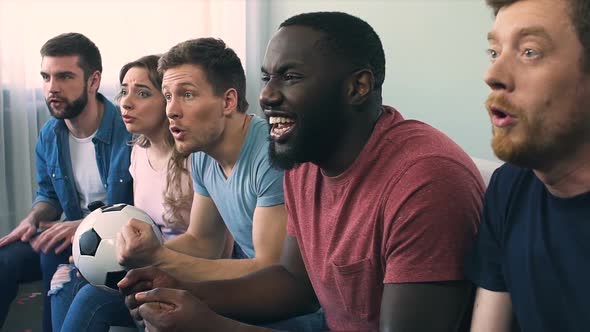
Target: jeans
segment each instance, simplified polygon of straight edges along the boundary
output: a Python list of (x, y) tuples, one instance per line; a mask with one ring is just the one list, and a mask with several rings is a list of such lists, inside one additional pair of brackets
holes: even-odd
[(325, 320), (324, 314), (322, 309), (320, 309), (313, 313), (305, 315), (299, 316), (284, 320), (276, 322), (264, 324), (259, 325), (264, 327), (282, 331), (299, 332), (313, 332), (328, 331), (329, 329)]
[[(69, 264), (69, 279), (51, 290), (51, 300), (53, 327), (55, 332), (68, 332), (72, 331), (89, 332), (107, 332), (111, 326), (136, 327), (124, 302), (124, 298), (121, 294), (94, 287), (81, 278), (76, 277), (76, 268)], [(286, 331), (308, 332), (325, 331), (327, 326), (321, 309), (314, 313), (285, 320), (261, 325), (270, 328)], [(233, 253), (233, 259), (242, 259), (247, 257), (236, 243)]]
[[(53, 293), (51, 301), (52, 309), (53, 327), (54, 331), (72, 332), (107, 332), (111, 326), (135, 327), (134, 323), (124, 302), (124, 297), (120, 293), (106, 291), (88, 284), (82, 279), (75, 276), (75, 269), (71, 269), (70, 273), (71, 281), (64, 283), (62, 288)], [(314, 313), (281, 321), (259, 325), (266, 327), (284, 331), (309, 332), (327, 331), (322, 309)]]
[(43, 313), (43, 331), (47, 332), (51, 332), (51, 311), (50, 300), (47, 294), (52, 277), (58, 265), (67, 262), (68, 258), (71, 254), (71, 250), (67, 250), (57, 256), (52, 250), (46, 254), (42, 253), (36, 253), (32, 248), (28, 242), (17, 241), (4, 247), (0, 248), (0, 286), (0, 327), (3, 325), (11, 303), (17, 295), (18, 287), (19, 283), (25, 283), (43, 279), (43, 294), (44, 298)]
[(108, 331), (111, 326), (118, 326), (135, 327), (134, 323), (125, 304), (123, 295), (114, 291), (107, 291), (93, 286), (89, 284), (83, 279), (76, 276), (76, 269), (71, 265), (69, 265), (69, 280), (67, 280), (60, 285), (54, 286), (51, 292), (51, 301), (53, 328), (55, 332), (64, 331), (64, 332), (75, 331)]

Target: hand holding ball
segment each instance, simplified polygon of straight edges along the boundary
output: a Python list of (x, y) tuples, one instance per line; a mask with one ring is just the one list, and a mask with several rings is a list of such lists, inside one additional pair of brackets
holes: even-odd
[(117, 234), (128, 221), (134, 218), (151, 225), (158, 239), (162, 244), (162, 236), (158, 227), (150, 217), (143, 211), (131, 205), (123, 204), (118, 204), (110, 206), (104, 206), (93, 211), (84, 219), (75, 232), (73, 244), (73, 255), (74, 263), (83, 277), (94, 286), (109, 290), (118, 290), (117, 283), (126, 275), (126, 268), (117, 262)]

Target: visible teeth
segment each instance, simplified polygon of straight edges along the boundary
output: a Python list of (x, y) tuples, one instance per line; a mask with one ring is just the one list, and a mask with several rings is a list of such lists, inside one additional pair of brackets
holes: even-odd
[(273, 128), (273, 130), (271, 132), (271, 136), (275, 137), (279, 137), (281, 136), (291, 128), (280, 128), (282, 129), (277, 128)]
[(272, 124), (289, 123), (294, 123), (294, 121), (292, 119), (284, 117), (274, 117), (274, 116), (269, 118), (269, 122), (272, 126)]

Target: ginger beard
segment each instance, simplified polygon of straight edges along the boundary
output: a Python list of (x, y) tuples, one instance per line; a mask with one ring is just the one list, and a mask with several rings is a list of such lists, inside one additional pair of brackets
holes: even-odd
[[(490, 116), (496, 115), (501, 117), (509, 114), (517, 119), (517, 124), (503, 128), (492, 126), (492, 148), (497, 157), (502, 160), (521, 167), (535, 169), (540, 169), (545, 167), (553, 161), (561, 160), (574, 152), (579, 146), (587, 141), (587, 133), (590, 123), (590, 113), (583, 107), (578, 108), (575, 112), (570, 112), (570, 117), (563, 117), (558, 121), (548, 119), (545, 115), (549, 112), (551, 101), (547, 102), (544, 110), (536, 110), (533, 117), (527, 115), (527, 111), (514, 105), (501, 95), (491, 95), (486, 102), (486, 107)], [(493, 111), (492, 107), (500, 109), (500, 113)]]

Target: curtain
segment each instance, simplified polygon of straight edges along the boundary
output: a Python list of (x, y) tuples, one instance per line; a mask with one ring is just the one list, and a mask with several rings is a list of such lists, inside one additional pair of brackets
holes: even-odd
[[(39, 50), (44, 42), (60, 33), (69, 32), (83, 33), (95, 43), (101, 52), (103, 63), (103, 71), (100, 92), (112, 100), (118, 89), (118, 73), (123, 64), (145, 55), (163, 53), (172, 46), (187, 39), (212, 36), (223, 39), (246, 64), (246, 0), (87, 0), (83, 1), (65, 0), (0, 0), (0, 103), (0, 236), (7, 234), (29, 212), (36, 189), (34, 148), (39, 131), (50, 116), (45, 104), (39, 72), (40, 60)], [(258, 109), (257, 97), (249, 102), (254, 106), (251, 111)], [(255, 80), (259, 81), (258, 68)]]

